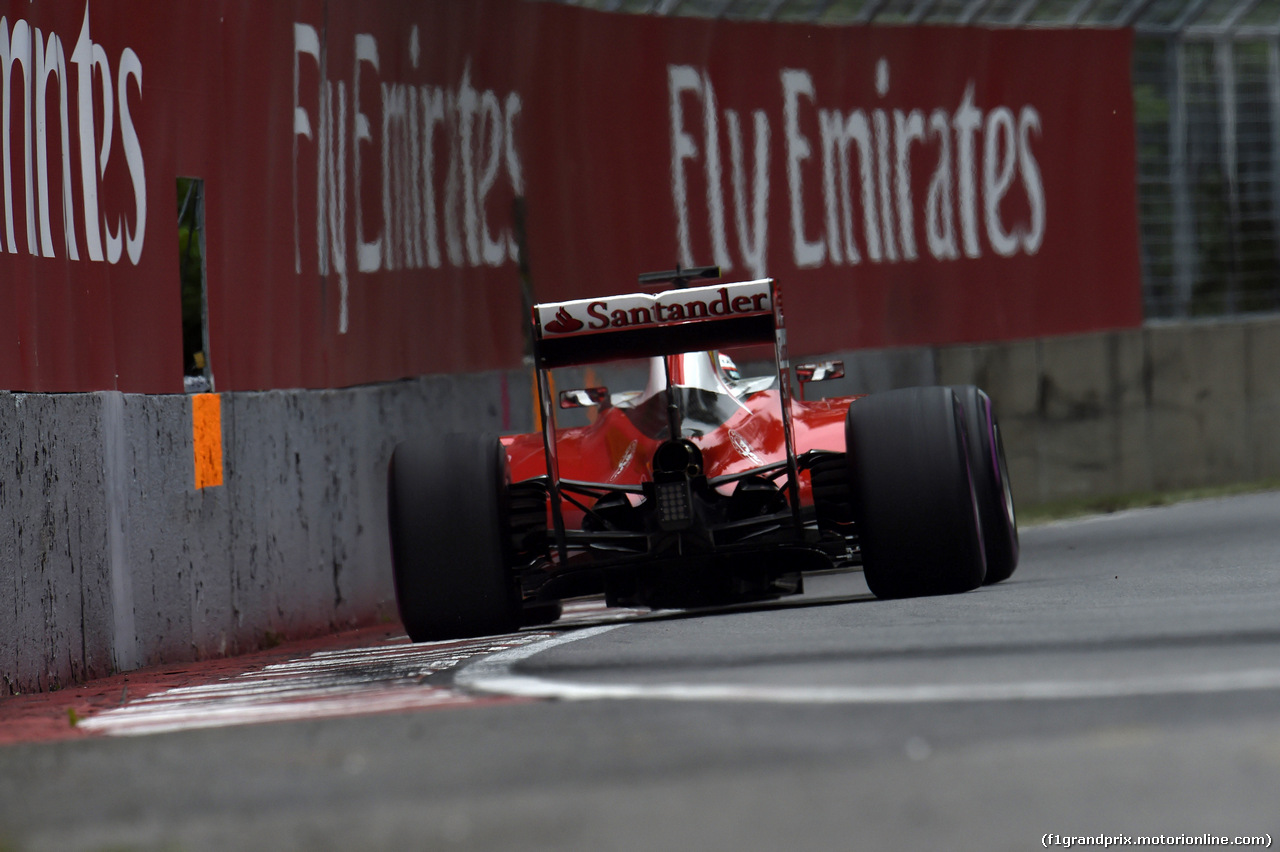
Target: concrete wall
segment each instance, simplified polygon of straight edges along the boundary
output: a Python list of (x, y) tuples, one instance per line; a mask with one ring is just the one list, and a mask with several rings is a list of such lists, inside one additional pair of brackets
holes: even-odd
[(844, 380), (818, 385), (822, 395), (873, 391), (920, 383), (979, 384), (993, 397), (1000, 417), (1016, 500), (1025, 506), (1070, 498), (1231, 483), (1280, 477), (1280, 317), (1268, 316), (1242, 320), (1152, 324), (1142, 329), (984, 345), (842, 353), (849, 372)]
[(425, 429), (444, 431), (528, 426), (532, 409), (528, 378), (489, 374), (464, 378), (443, 376), (345, 390), (227, 394), (222, 397), (223, 486), (195, 489), (190, 397), (105, 393), (50, 395), (0, 393), (0, 456), (9, 467), (0, 481), (0, 694), (44, 689), (149, 664), (213, 657), (255, 649), (278, 640), (395, 618), (385, 518), (386, 465), (396, 441)]
[(1274, 443), (1280, 434), (1280, 319), (1270, 317), (1244, 321), (1154, 325), (1142, 330), (1043, 340), (1012, 347), (972, 347), (939, 352), (938, 376), (944, 382), (963, 375), (987, 384), (998, 403), (1016, 494), (1027, 504), (1071, 497), (1200, 486), (1280, 477), (1280, 456)]
[[(529, 376), (515, 372), (464, 377), (443, 376), (343, 390), (227, 394), (222, 397), (224, 485), (195, 489), (190, 397), (106, 393), (50, 395), (0, 393), (0, 457), (10, 464), (0, 483), (0, 693), (44, 689), (133, 667), (244, 652), (276, 640), (395, 618), (385, 519), (385, 469), (395, 442), (425, 430), (527, 431), (533, 407)], [(976, 383), (989, 390), (1001, 418), (1016, 499), (1022, 506), (1063, 498), (1280, 477), (1280, 317), (1153, 326), (1144, 329), (1001, 344), (843, 353), (849, 376), (811, 388), (811, 394), (834, 395), (929, 383)]]

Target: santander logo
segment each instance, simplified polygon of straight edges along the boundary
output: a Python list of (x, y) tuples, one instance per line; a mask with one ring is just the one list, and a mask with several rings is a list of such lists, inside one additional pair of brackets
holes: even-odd
[(555, 318), (544, 326), (544, 330), (556, 334), (563, 334), (572, 333), (583, 328), (585, 324), (580, 320), (573, 317), (564, 307), (560, 307), (556, 313)]
[(741, 283), (666, 291), (656, 295), (634, 294), (539, 305), (535, 307), (542, 335), (549, 336), (665, 326), (693, 322), (718, 321), (756, 315), (764, 315), (773, 313), (772, 281), (767, 279)]

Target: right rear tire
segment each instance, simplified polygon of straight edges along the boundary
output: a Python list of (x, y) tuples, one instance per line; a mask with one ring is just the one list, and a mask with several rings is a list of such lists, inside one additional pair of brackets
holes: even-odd
[(984, 584), (990, 585), (1008, 579), (1016, 568), (1019, 557), (1019, 542), (1013, 498), (999, 426), (990, 397), (975, 385), (952, 387), (965, 413), (970, 467), (980, 519), (986, 558), (986, 572)]
[(506, 451), (494, 435), (468, 433), (443, 436), (437, 440), (410, 440), (397, 445), (389, 465), (388, 500), (393, 570), (398, 608), (406, 631), (413, 642), (509, 633), (520, 628), (520, 603), (511, 564), (510, 503)]
[(851, 402), (846, 419), (846, 445), (854, 518), (867, 585), (878, 598), (899, 598), (957, 593), (980, 587), (985, 575), (985, 560), (967, 455), (963, 413), (955, 394), (946, 387), (905, 388), (871, 395)]

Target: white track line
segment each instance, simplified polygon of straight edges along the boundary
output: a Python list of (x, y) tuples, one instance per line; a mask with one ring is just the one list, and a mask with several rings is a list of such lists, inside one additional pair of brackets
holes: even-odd
[[(514, 670), (520, 662), (561, 645), (604, 634), (627, 625), (611, 623), (558, 633), (548, 630), (462, 642), (403, 644), (318, 653), (203, 685), (173, 688), (81, 721), (83, 728), (113, 735), (137, 735), (277, 721), (314, 719), (472, 704), (494, 699), (640, 700), (748, 702), (783, 704), (882, 704), (1110, 698), (1280, 689), (1280, 669), (1142, 676), (1124, 679), (1061, 680), (982, 683), (927, 683), (904, 685), (773, 686), (765, 684), (658, 683), (654, 684), (574, 682), (519, 674)], [(429, 675), (460, 666), (450, 687), (423, 683)], [(580, 614), (586, 616), (592, 607), (584, 606)]]
[(209, 683), (164, 690), (80, 721), (79, 727), (111, 735), (141, 735), (279, 721), (307, 720), (472, 704), (487, 698), (424, 682), (430, 675), (453, 668), (467, 658), (506, 649), (555, 635), (544, 631), (458, 642), (400, 644), (348, 650), (322, 652)]
[(573, 701), (620, 700), (708, 701), (793, 704), (866, 704), (1095, 699), (1280, 689), (1280, 669), (1259, 669), (1198, 674), (1180, 674), (1112, 679), (1005, 682), (959, 684), (945, 683), (879, 686), (772, 686), (764, 684), (594, 683), (550, 679), (514, 673), (514, 666), (536, 654), (567, 643), (606, 633), (624, 625), (606, 625), (565, 634), (496, 653), (463, 667), (453, 679), (456, 686), (475, 692), (516, 697)]
[[(429, 675), (452, 669), (468, 659), (547, 638), (560, 639), (560, 634), (540, 630), (505, 636), (409, 644), (402, 641), (371, 647), (323, 651), (208, 683), (171, 688), (90, 717), (78, 723), (84, 729), (110, 735), (141, 735), (279, 721), (306, 720), (492, 702), (496, 698), (424, 682)], [(585, 599), (566, 602), (562, 625), (632, 617), (643, 611), (605, 608), (603, 599)]]

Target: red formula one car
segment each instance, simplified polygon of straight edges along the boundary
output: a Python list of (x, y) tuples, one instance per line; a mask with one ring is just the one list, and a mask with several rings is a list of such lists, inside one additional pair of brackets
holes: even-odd
[[(641, 276), (642, 283), (674, 286), (655, 295), (641, 293), (534, 306), (533, 329), (542, 432), (503, 438), (482, 434), (427, 436), (399, 444), (389, 465), (389, 517), (397, 604), (406, 629), (414, 642), (505, 632), (558, 617), (562, 599), (603, 594), (610, 605), (689, 609), (800, 593), (805, 572), (861, 566), (870, 590), (882, 599), (954, 593), (1008, 578), (1018, 563), (1018, 537), (1000, 434), (989, 397), (976, 387), (921, 387), (811, 402), (793, 399), (779, 287), (772, 279), (687, 287), (696, 279), (719, 277), (712, 267)], [(644, 389), (616, 394), (599, 384), (553, 393), (553, 370), (627, 360), (648, 366)], [(761, 344), (774, 346), (776, 375), (744, 380), (720, 349)], [(796, 367), (801, 383), (843, 374), (838, 361)], [(585, 425), (557, 428), (556, 412), (593, 415)]]

